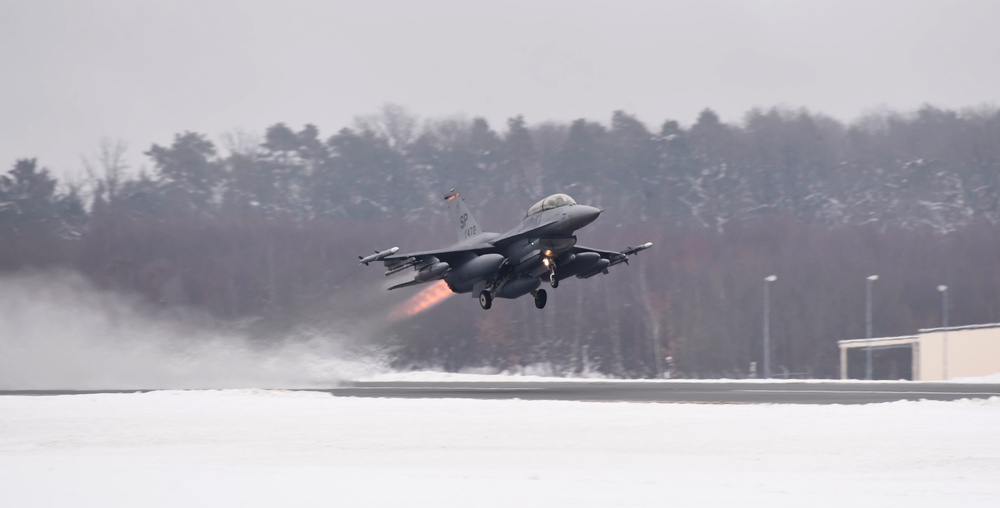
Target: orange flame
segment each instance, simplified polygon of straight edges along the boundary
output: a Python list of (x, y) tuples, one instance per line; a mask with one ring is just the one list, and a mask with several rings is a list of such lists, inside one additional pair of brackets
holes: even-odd
[(438, 280), (409, 299), (392, 311), (390, 315), (391, 320), (396, 321), (411, 317), (427, 310), (440, 303), (454, 294), (443, 280)]

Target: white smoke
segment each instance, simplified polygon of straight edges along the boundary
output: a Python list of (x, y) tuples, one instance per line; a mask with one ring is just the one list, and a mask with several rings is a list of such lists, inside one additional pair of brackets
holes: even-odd
[(0, 277), (0, 389), (119, 389), (166, 388), (316, 388), (336, 386), (337, 382), (387, 371), (388, 355), (383, 351), (358, 349), (345, 331), (304, 327), (278, 341), (252, 341), (232, 326), (227, 329), (196, 311), (160, 311), (143, 303), (138, 297), (98, 289), (77, 273), (57, 272), (12, 274)]

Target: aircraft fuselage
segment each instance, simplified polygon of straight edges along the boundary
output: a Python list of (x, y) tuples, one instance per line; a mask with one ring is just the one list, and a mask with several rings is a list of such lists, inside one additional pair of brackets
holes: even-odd
[(647, 244), (617, 252), (577, 246), (576, 231), (595, 221), (602, 212), (598, 208), (578, 204), (567, 194), (553, 194), (533, 205), (519, 224), (504, 234), (483, 232), (456, 190), (444, 195), (456, 228), (458, 243), (448, 248), (429, 251), (399, 254), (395, 248), (360, 257), (360, 263), (367, 264), (373, 261), (383, 261), (387, 268), (387, 277), (412, 267), (417, 272), (412, 281), (395, 284), (391, 289), (442, 279), (454, 293), (478, 293), (481, 306), (489, 310), (494, 297), (515, 298), (530, 293), (534, 296), (536, 307), (543, 308), (547, 298), (545, 290), (538, 288), (545, 279), (555, 288), (561, 280), (573, 275), (584, 279), (607, 271), (608, 267), (625, 262), (627, 257), (652, 246)]

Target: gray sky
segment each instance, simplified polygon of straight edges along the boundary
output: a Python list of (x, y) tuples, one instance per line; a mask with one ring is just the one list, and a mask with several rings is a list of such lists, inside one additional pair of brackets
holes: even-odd
[(656, 129), (667, 118), (691, 125), (701, 108), (712, 107), (726, 121), (738, 121), (752, 107), (803, 107), (848, 121), (876, 108), (911, 110), (925, 103), (952, 108), (997, 104), (1000, 87), (998, 0), (904, 0), (496, 1), (163, 0), (0, 0), (0, 170), (9, 171), (17, 157), (37, 157), (58, 176), (79, 174), (81, 156), (94, 156), (102, 137), (127, 141), (131, 166), (149, 165), (142, 153), (153, 143), (169, 144), (175, 132), (200, 131), (218, 141), (224, 133), (238, 129), (258, 133), (278, 121), (296, 128), (314, 122), (325, 136), (351, 124), (355, 116), (375, 113), (384, 103), (397, 103), (424, 118), (484, 116), (500, 131), (506, 118), (522, 113), (530, 123), (581, 118), (606, 122), (615, 109), (625, 109)]

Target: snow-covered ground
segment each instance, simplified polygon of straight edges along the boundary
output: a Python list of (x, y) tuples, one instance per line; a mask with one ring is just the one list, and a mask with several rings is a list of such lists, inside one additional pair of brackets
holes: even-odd
[(337, 398), (321, 393), (249, 390), (232, 390), (34, 397), (0, 396), (0, 506), (174, 507), (179, 506), (436, 506), (586, 506), (996, 506), (1000, 496), (1000, 399), (948, 402), (906, 402), (851, 406), (646, 404), (437, 399), (432, 400)]
[[(504, 400), (337, 398), (321, 393), (247, 389), (37, 397), (0, 396), (0, 507), (351, 506), (558, 506), (942, 506), (996, 506), (1000, 497), (1000, 399), (950, 402), (907, 402), (852, 406), (647, 404)], [(361, 347), (357, 329), (304, 329), (269, 348), (259, 347), (236, 330), (203, 332), (197, 319), (168, 319), (144, 307), (137, 299), (98, 291), (77, 275), (37, 274), (4, 279), (0, 285), (0, 389), (330, 387), (348, 380), (415, 381), (566, 381), (540, 365), (511, 376), (489, 373), (388, 372), (389, 356), (382, 350)], [(1000, 382), (995, 375), (977, 381)]]

